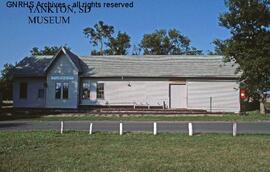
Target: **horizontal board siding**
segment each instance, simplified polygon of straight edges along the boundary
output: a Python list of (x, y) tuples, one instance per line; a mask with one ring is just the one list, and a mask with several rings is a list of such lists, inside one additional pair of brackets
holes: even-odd
[[(147, 80), (135, 80), (131, 81), (113, 80), (99, 80), (83, 79), (89, 81), (91, 86), (91, 93), (90, 91), (91, 99), (89, 100), (82, 100), (80, 104), (89, 105), (134, 105), (132, 104), (147, 106), (147, 105), (154, 106), (162, 106), (164, 101), (167, 107), (169, 104), (169, 85), (172, 81), (164, 81), (166, 80), (159, 81), (155, 80), (151, 81)], [(213, 112), (239, 112), (240, 108), (239, 97), (238, 83), (235, 81), (222, 81), (194, 80), (190, 80), (186, 82), (187, 86), (187, 108), (192, 109), (201, 109), (210, 110), (210, 97), (212, 97), (212, 108)], [(104, 100), (100, 99), (96, 99), (96, 82), (104, 83)]]
[(215, 112), (239, 112), (240, 110), (239, 89), (238, 90), (239, 84), (235, 81), (188, 81), (188, 108), (195, 109), (204, 109), (209, 111), (210, 109), (210, 97), (212, 97), (212, 111)]
[[(16, 107), (21, 108), (19, 107), (27, 108), (31, 108), (29, 107), (36, 108), (44, 108), (45, 106), (45, 94), (43, 98), (38, 98), (38, 90), (40, 89), (44, 89), (45, 91), (44, 84), (46, 81), (43, 79), (32, 79), (30, 80), (26, 78), (24, 79), (15, 79), (17, 80), (13, 82), (13, 106)], [(25, 99), (20, 99), (20, 83), (23, 82), (27, 83), (27, 98)]]
[[(133, 105), (148, 106), (146, 105), (155, 106), (163, 106), (163, 100), (168, 107), (169, 103), (169, 81), (141, 81), (135, 80), (131, 81), (113, 80), (99, 80), (101, 81), (94, 80), (84, 79), (84, 82), (89, 81), (91, 86), (90, 95), (91, 96), (90, 100), (81, 100), (81, 105)], [(104, 83), (104, 100), (100, 99), (96, 99), (96, 82), (100, 83)]]
[(104, 81), (105, 91), (105, 101), (109, 104), (121, 105), (122, 104), (133, 104), (142, 105), (159, 106), (163, 105), (163, 101), (165, 101), (167, 105), (168, 103), (168, 82), (158, 81), (130, 81), (132, 82), (124, 81), (106, 81), (105, 83)]

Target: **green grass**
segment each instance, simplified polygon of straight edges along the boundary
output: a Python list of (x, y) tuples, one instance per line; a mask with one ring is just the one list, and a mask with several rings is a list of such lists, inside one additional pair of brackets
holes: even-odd
[(0, 115), (0, 121), (9, 120), (26, 120), (49, 121), (72, 120), (102, 121), (158, 121), (270, 121), (270, 116), (269, 112), (267, 115), (262, 115), (257, 112), (251, 112), (245, 115), (234, 114), (214, 115), (201, 115), (197, 116), (187, 115), (98, 115), (73, 114), (51, 115), (44, 115), (36, 114), (28, 115), (22, 114), (8, 115), (4, 114)]
[(126, 134), (122, 136), (109, 133), (98, 133), (91, 135), (81, 132), (70, 132), (62, 135), (55, 132), (0, 132), (0, 171), (16, 171), (20, 172), (25, 171), (31, 172), (42, 171), (122, 171), (218, 171), (269, 171), (270, 167), (270, 137), (266, 135), (242, 135), (235, 137), (228, 135), (198, 135), (190, 137), (186, 135), (176, 134), (162, 134), (155, 136), (148, 134)]

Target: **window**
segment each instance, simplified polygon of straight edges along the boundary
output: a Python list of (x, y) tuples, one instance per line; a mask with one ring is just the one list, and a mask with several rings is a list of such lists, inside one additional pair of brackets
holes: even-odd
[(90, 84), (88, 83), (83, 83), (82, 88), (82, 99), (90, 99)]
[(67, 83), (63, 83), (63, 99), (68, 99), (69, 95), (68, 93), (69, 93), (68, 87), (69, 89), (69, 84)]
[(104, 99), (104, 83), (97, 83), (97, 98), (100, 99)]
[(55, 99), (62, 99), (60, 98), (64, 99), (68, 99), (69, 95), (69, 83), (65, 82), (67, 83), (62, 83), (58, 82), (57, 84), (56, 82), (55, 91)]
[(55, 88), (55, 99), (61, 99), (61, 83), (56, 83)]
[(44, 98), (44, 89), (38, 89), (38, 98)]
[(21, 99), (27, 99), (27, 83), (23, 82), (24, 83), (20, 83), (20, 94), (19, 94)]

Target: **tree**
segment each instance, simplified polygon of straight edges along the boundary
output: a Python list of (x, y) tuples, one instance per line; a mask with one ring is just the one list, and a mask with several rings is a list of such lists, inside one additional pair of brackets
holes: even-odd
[(10, 64), (5, 64), (1, 72), (0, 85), (0, 89), (2, 93), (4, 101), (5, 100), (11, 100), (12, 98), (12, 82), (11, 77), (14, 71), (15, 67), (14, 65)]
[(223, 55), (222, 49), (224, 49), (224, 41), (223, 41), (219, 39), (216, 39), (212, 42), (215, 46), (214, 51), (210, 51), (209, 50), (208, 55)]
[(225, 56), (227, 61), (232, 61), (240, 65), (237, 71), (242, 73), (241, 80), (246, 83), (249, 94), (255, 99), (259, 100), (260, 104), (260, 113), (265, 114), (266, 91), (270, 90), (270, 32), (269, 28), (270, 22), (270, 11), (269, 7), (270, 3), (269, 0), (226, 0), (225, 3), (229, 10), (219, 17), (220, 25), (230, 30), (231, 37), (221, 42), (218, 47)]
[(201, 54), (202, 51), (198, 50), (194, 47), (190, 47), (190, 39), (187, 37), (181, 34), (178, 30), (174, 29), (170, 29), (167, 33), (167, 31), (163, 29), (159, 30), (157, 30), (153, 33), (147, 34), (144, 35), (142, 40), (141, 41), (140, 46), (143, 50), (145, 55), (172, 55), (193, 54)]
[(112, 35), (114, 32), (114, 27), (106, 24), (105, 25), (103, 21), (99, 21), (98, 23), (93, 26), (95, 27), (88, 27), (83, 30), (83, 31), (86, 36), (86, 37), (90, 39), (90, 42), (94, 47), (99, 46), (100, 48), (99, 52), (97, 52), (96, 50), (92, 51), (96, 53), (95, 54), (103, 55), (104, 53), (103, 48), (104, 44), (108, 43), (108, 41), (111, 37), (112, 39)]
[[(55, 55), (61, 47), (55, 46), (45, 46), (44, 49), (40, 49), (36, 47), (32, 48), (32, 50), (30, 51), (33, 56), (42, 55)], [(64, 46), (65, 48), (70, 50), (70, 48), (66, 46)]]
[(109, 49), (108, 49), (106, 54), (113, 55), (126, 55), (128, 52), (128, 47), (129, 49), (131, 45), (130, 44), (130, 37), (125, 33), (118, 32), (117, 36), (116, 37), (116, 38), (111, 37), (108, 44), (107, 45)]

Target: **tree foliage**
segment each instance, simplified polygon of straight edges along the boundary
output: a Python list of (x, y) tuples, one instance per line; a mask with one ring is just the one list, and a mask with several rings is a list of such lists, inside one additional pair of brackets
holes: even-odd
[[(30, 51), (33, 56), (40, 55), (55, 55), (61, 47), (55, 46), (45, 46), (44, 49), (40, 49), (37, 47), (32, 48), (32, 50)], [(70, 50), (70, 48), (66, 46), (63, 46), (66, 48)]]
[(98, 47), (98, 45), (100, 49), (99, 52), (95, 50), (93, 50), (93, 53), (96, 55), (104, 55), (104, 50), (103, 48), (104, 44), (108, 43), (108, 41), (111, 37), (112, 39), (112, 35), (114, 32), (114, 27), (110, 25), (106, 24), (102, 21), (100, 21), (93, 26), (95, 27), (88, 27), (83, 30), (83, 31), (86, 36), (86, 37), (90, 39), (90, 43), (95, 47)]
[[(157, 30), (153, 33), (145, 34), (139, 45), (140, 46), (134, 46), (132, 52), (130, 52), (134, 55), (139, 55), (142, 50), (145, 55), (198, 55), (202, 54), (202, 51), (190, 45), (190, 39), (182, 34), (176, 29), (171, 29), (167, 32), (166, 30), (160, 29), (162, 30)], [(130, 36), (126, 33), (120, 32), (114, 37), (114, 27), (110, 25), (106, 24), (102, 21), (100, 21), (92, 27), (86, 27), (83, 31), (87, 38), (89, 38), (91, 43), (93, 47), (99, 48), (99, 50), (95, 49), (91, 51), (91, 55), (124, 55), (128, 54), (128, 51), (131, 46), (130, 43)]]
[(117, 38), (111, 37), (107, 45), (108, 47), (107, 53), (105, 54), (114, 55), (124, 55), (128, 54), (128, 51), (127, 51), (130, 47), (131, 46), (130, 43), (130, 39), (129, 35), (125, 34), (127, 33), (118, 32), (118, 33), (116, 37)]
[(142, 48), (145, 55), (183, 55), (181, 54), (189, 55), (193, 55), (200, 54), (203, 52), (195, 48), (190, 46), (190, 39), (187, 37), (181, 34), (178, 30), (174, 29), (170, 29), (167, 33), (167, 31), (163, 29), (160, 30), (156, 30), (154, 33), (146, 34), (144, 35), (142, 41), (141, 39), (140, 47)]
[(209, 50), (208, 55), (223, 55), (222, 49), (224, 48), (224, 42), (223, 41), (219, 39), (215, 39), (212, 43), (213, 43), (215, 47), (214, 46), (214, 51), (210, 51)]
[(119, 32), (115, 37), (114, 34), (115, 31), (113, 26), (106, 24), (102, 21), (100, 21), (92, 27), (88, 27), (84, 29), (84, 34), (90, 39), (90, 43), (91, 43), (93, 47), (99, 47), (99, 50), (95, 49), (91, 51), (91, 55), (124, 55), (128, 54), (128, 50), (130, 47), (130, 37), (127, 33)]
[(231, 36), (230, 38), (222, 41), (218, 40), (218, 48), (225, 56), (227, 61), (231, 61), (235, 62), (239, 65), (238, 72), (242, 72), (242, 80), (247, 84), (248, 92), (254, 99), (258, 99), (260, 102), (260, 112), (265, 114), (265, 107), (264, 105), (266, 97), (265, 92), (270, 89), (270, 32), (269, 28), (270, 22), (270, 12), (269, 8), (270, 2), (267, 0), (226, 0), (225, 3), (229, 10), (225, 13), (221, 15), (219, 19), (220, 25), (230, 30)]
[(11, 78), (15, 68), (15, 66), (11, 64), (5, 64), (2, 70), (1, 71), (0, 85), (0, 89), (2, 93), (3, 99), (6, 100), (11, 100), (12, 98), (12, 82)]

